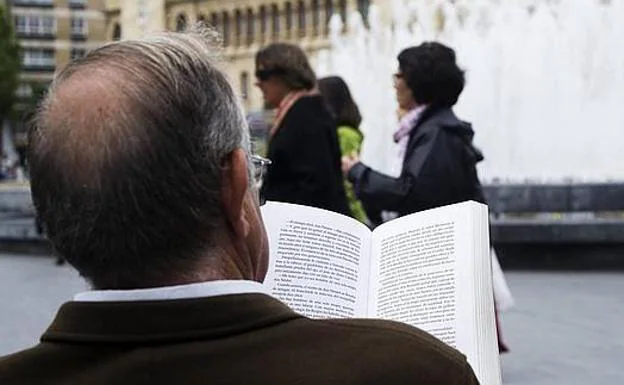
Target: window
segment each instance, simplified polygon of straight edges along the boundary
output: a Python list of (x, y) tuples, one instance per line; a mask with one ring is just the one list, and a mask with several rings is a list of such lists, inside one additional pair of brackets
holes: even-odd
[(358, 0), (357, 3), (357, 8), (359, 13), (361, 14), (363, 22), (366, 27), (369, 27), (369, 18), (370, 0)]
[(272, 36), (275, 40), (279, 37), (280, 27), (280, 20), (279, 9), (277, 4), (272, 4), (271, 7), (272, 29)]
[(187, 26), (187, 17), (184, 13), (180, 13), (176, 18), (175, 27), (176, 32), (181, 32), (185, 30)]
[(219, 15), (216, 13), (212, 13), (210, 17), (210, 25), (214, 28), (218, 30), (219, 28)]
[(121, 38), (121, 26), (119, 23), (115, 23), (113, 30), (112, 36), (112, 40), (115, 41), (120, 40)]
[(56, 19), (52, 16), (28, 15), (16, 15), (14, 19), (15, 29), (18, 34), (35, 36), (46, 35), (54, 35), (56, 32)]
[(225, 47), (229, 46), (230, 42), (230, 18), (228, 13), (227, 12), (223, 12), (222, 17), (222, 29), (223, 43)]
[(247, 45), (251, 45), (253, 43), (255, 35), (255, 19), (253, 11), (250, 7), (247, 11), (247, 36), (246, 41)]
[(319, 30), (320, 14), (320, 9), (318, 0), (312, 0), (311, 3), (312, 20), (313, 34), (314, 36), (318, 35)]
[(34, 68), (41, 67), (55, 67), (55, 54), (54, 50), (50, 49), (36, 49), (28, 48), (23, 50), (22, 64), (26, 67)]
[(303, 0), (300, 0), (298, 4), (298, 25), (299, 35), (301, 36), (305, 36), (306, 22), (306, 17), (305, 4)]
[(285, 5), (285, 27), (289, 37), (292, 30), (293, 19), (292, 10), (292, 6), (290, 2), (286, 2)]
[(55, 31), (55, 21), (54, 17), (50, 16), (46, 16), (42, 18), (43, 32), (45, 34), (53, 34)]
[(259, 9), (259, 13), (260, 33), (260, 37), (261, 41), (264, 41), (266, 36), (267, 26), (267, 15), (266, 8), (263, 4)]
[(339, 0), (339, 12), (343, 25), (346, 26), (347, 18), (347, 7), (346, 0)]
[(87, 4), (87, 0), (69, 0), (68, 3), (68, 5), (72, 8), (82, 8), (86, 6)]
[(235, 45), (239, 46), (241, 42), (242, 30), (243, 23), (242, 18), (242, 13), (240, 10), (236, 10), (234, 18), (235, 18)]
[(16, 91), (16, 95), (20, 98), (27, 98), (32, 96), (33, 94), (33, 90), (31, 85), (26, 83), (21, 83), (23, 84), (20, 84)]
[(203, 14), (199, 14), (197, 18), (197, 22), (199, 22), (205, 24), (206, 22), (206, 18)]
[(26, 22), (27, 26), (30, 30), (31, 31), (36, 31), (37, 34), (42, 34), (43, 22), (42, 18), (34, 16), (29, 16), (31, 17), (27, 17), (27, 21)]
[(36, 5), (53, 6), (54, 4), (54, 0), (13, 0), (13, 5)]
[(76, 36), (83, 36), (88, 34), (88, 25), (86, 20), (82, 18), (78, 17), (72, 17), (71, 20), (71, 35)]
[(72, 48), (70, 52), (71, 58), (73, 60), (80, 58), (86, 55), (87, 52), (86, 49), (80, 48)]
[(17, 33), (26, 33), (27, 29), (27, 27), (26, 16), (18, 15), (19, 16), (15, 16), (14, 21), (15, 29)]
[(240, 87), (241, 96), (244, 101), (248, 100), (249, 94), (249, 75), (247, 71), (243, 71), (240, 75)]
[(325, 14), (326, 18), (325, 31), (326, 34), (329, 33), (329, 27), (330, 27), (329, 23), (334, 13), (333, 2), (333, 0), (326, 0), (325, 7)]

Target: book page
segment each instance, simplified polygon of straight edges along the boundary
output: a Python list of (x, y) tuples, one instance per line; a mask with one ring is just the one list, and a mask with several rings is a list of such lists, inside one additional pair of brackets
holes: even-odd
[(262, 213), (269, 239), (270, 255), (269, 271), (265, 283), (270, 289), (273, 295), (287, 304), (295, 311), (312, 318), (335, 318), (360, 317), (365, 315), (368, 301), (366, 286), (369, 280), (370, 258), (370, 231), (366, 226), (351, 218), (321, 209), (275, 202), (269, 202), (262, 207)]
[(472, 261), (474, 249), (470, 246), (474, 215), (474, 202), (467, 202), (410, 215), (387, 223), (374, 230), (372, 239), (370, 300), (369, 307), (372, 316), (403, 322), (426, 331), (449, 345), (457, 348), (469, 357), (476, 358), (475, 341), (475, 305), (472, 284)]
[(456, 296), (457, 287), (455, 258), (457, 247), (455, 238), (456, 226), (455, 221), (449, 220), (417, 226), (403, 227), (402, 231), (381, 237), (379, 247), (379, 275), (376, 313), (380, 318), (399, 320), (418, 326), (451, 346), (456, 346), (457, 301)]

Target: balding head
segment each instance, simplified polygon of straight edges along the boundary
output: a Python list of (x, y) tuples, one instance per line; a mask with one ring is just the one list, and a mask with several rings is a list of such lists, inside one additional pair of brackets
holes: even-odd
[(141, 40), (116, 42), (93, 51), (84, 58), (71, 64), (58, 74), (36, 118), (30, 133), (30, 162), (33, 199), (48, 236), (57, 250), (98, 288), (116, 288), (161, 285), (168, 275), (191, 275), (199, 256), (215, 245), (214, 234), (222, 223), (220, 192), (220, 171), (225, 157), (237, 148), (248, 149), (248, 137), (244, 117), (230, 85), (216, 65), (216, 53), (211, 32), (197, 30), (189, 33), (165, 33)]

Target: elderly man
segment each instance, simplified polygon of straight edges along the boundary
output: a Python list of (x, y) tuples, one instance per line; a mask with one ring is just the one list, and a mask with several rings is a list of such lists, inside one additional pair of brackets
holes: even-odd
[(234, 94), (223, 73), (217, 69), (208, 31), (186, 33), (167, 33), (140, 40), (114, 43), (96, 50), (59, 73), (39, 113), (31, 133), (32, 195), (53, 246), (93, 285), (93, 290), (79, 294), (61, 307), (54, 321), (34, 348), (0, 359), (0, 384), (334, 384), (476, 384), (475, 376), (462, 355), (418, 329), (392, 322), (368, 320), (312, 320), (299, 315), (266, 293), (262, 283), (268, 267), (267, 239), (260, 213), (255, 177), (260, 176), (256, 158), (250, 155), (246, 124)]

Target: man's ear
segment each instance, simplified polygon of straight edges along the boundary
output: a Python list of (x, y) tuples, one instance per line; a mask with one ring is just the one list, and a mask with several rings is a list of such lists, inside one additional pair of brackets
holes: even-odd
[(238, 148), (231, 152), (225, 160), (221, 173), (221, 200), (226, 220), (237, 235), (244, 237), (249, 233), (250, 225), (246, 217), (245, 208), (245, 200), (247, 193), (249, 180), (247, 162), (247, 155), (242, 149)]

